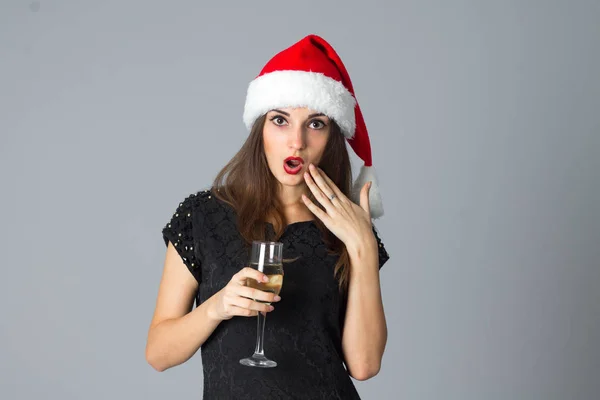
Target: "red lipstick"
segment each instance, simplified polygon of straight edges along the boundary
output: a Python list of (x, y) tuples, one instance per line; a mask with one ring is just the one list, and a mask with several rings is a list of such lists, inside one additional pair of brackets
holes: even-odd
[(304, 160), (300, 157), (289, 157), (284, 160), (283, 166), (285, 171), (289, 174), (290, 174), (294, 175), (299, 173), (302, 169), (304, 162)]

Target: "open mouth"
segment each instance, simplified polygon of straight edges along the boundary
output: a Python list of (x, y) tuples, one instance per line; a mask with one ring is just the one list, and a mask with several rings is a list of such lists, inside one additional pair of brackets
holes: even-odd
[(289, 157), (284, 160), (284, 169), (288, 174), (292, 174), (294, 175), (300, 172), (303, 166), (304, 162), (303, 158), (297, 157)]

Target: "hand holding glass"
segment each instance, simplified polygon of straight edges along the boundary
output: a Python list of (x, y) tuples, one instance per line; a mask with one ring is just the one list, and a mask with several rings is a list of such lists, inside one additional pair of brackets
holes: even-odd
[[(279, 242), (270, 242), (254, 241), (252, 245), (249, 263), (250, 267), (256, 269), (269, 277), (269, 282), (258, 282), (254, 279), (250, 278), (247, 279), (246, 285), (259, 290), (279, 294), (282, 286), (283, 280), (282, 251), (283, 244)], [(240, 363), (246, 366), (267, 368), (277, 366), (276, 362), (267, 358), (264, 354), (263, 342), (266, 313), (258, 312), (257, 338), (256, 347), (253, 355), (247, 358), (241, 359)], [(253, 299), (262, 303), (270, 304), (269, 302)]]

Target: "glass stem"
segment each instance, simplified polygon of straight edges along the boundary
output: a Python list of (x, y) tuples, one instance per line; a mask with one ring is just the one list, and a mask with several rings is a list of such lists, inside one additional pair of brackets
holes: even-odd
[(255, 352), (255, 355), (259, 355), (264, 356), (264, 351), (263, 347), (264, 339), (264, 332), (266, 316), (266, 312), (264, 316), (263, 313), (259, 311), (258, 313), (257, 332), (257, 340)]

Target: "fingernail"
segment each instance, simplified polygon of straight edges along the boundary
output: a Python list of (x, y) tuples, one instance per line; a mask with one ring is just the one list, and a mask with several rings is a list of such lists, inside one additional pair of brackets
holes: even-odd
[(269, 306), (269, 310), (272, 311), (274, 310), (274, 308), (271, 304), (271, 306)]
[(275, 302), (276, 301), (280, 301), (281, 299), (281, 297), (277, 295), (274, 297)]
[(268, 282), (269, 280), (270, 279), (266, 276), (263, 276), (262, 280), (264, 281), (262, 282)]

